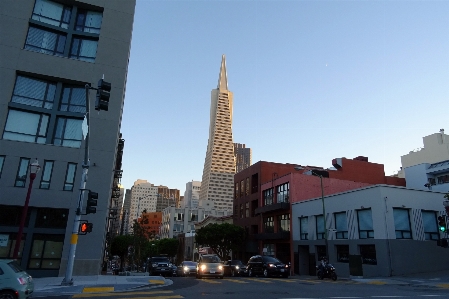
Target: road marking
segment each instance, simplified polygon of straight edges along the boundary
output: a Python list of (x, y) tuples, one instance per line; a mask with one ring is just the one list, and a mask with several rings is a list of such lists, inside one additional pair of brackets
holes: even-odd
[(150, 280), (148, 281), (152, 284), (164, 284), (166, 283), (162, 280)]
[(368, 282), (368, 284), (379, 285), (383, 285), (387, 284), (386, 282), (382, 281), (372, 281)]
[(242, 284), (249, 283), (241, 280), (231, 279), (226, 279), (226, 281), (228, 281), (238, 283), (244, 283)]
[[(98, 297), (102, 297), (109, 296), (107, 297), (118, 296), (123, 296), (123, 293), (89, 293), (91, 294), (86, 293), (84, 294), (76, 294), (71, 297), (74, 298), (85, 298)], [(138, 295), (143, 295), (162, 294), (170, 294), (174, 292), (172, 291), (148, 291), (146, 292), (129, 292), (129, 294)]]
[(108, 292), (112, 292), (114, 291), (114, 287), (85, 287), (82, 292), (85, 293), (91, 293)]
[(449, 284), (447, 283), (443, 283), (445, 284), (436, 284), (437, 287), (442, 288), (449, 288)]
[(390, 296), (384, 295), (386, 296), (382, 296), (378, 295), (380, 296), (370, 296), (373, 298), (397, 298), (410, 297), (408, 296), (400, 296), (402, 295), (396, 296)]
[(220, 284), (221, 282), (214, 280), (200, 280), (203, 282), (214, 284)]
[(264, 279), (251, 278), (247, 278), (245, 279), (257, 282), (268, 283), (272, 283), (271, 281)]
[(321, 281), (309, 280), (298, 280), (298, 282), (302, 282), (313, 283), (318, 284), (316, 283), (321, 283)]
[[(174, 295), (172, 296), (160, 296), (144, 297), (131, 297), (134, 299), (175, 299), (184, 298), (183, 296), (179, 295)], [(119, 299), (127, 299), (130, 297), (123, 297), (121, 298), (116, 298)]]

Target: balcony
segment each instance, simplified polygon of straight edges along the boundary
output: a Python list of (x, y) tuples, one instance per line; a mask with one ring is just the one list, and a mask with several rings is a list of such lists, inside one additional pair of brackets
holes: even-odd
[(271, 233), (260, 233), (255, 235), (255, 239), (258, 240), (283, 240), (290, 239), (290, 231), (281, 231), (283, 232)]
[(261, 207), (255, 209), (255, 214), (261, 214), (273, 211), (285, 210), (289, 210), (290, 208), (290, 203), (286, 202), (280, 202), (282, 203), (277, 203)]

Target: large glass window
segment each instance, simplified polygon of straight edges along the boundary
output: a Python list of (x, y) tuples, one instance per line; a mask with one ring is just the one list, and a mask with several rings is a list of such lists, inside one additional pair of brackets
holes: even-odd
[(82, 120), (78, 119), (71, 119), (67, 118), (59, 117), (57, 123), (54, 137), (53, 142), (56, 145), (60, 145), (70, 147), (80, 147), (82, 138)]
[(248, 202), (246, 202), (245, 205), (245, 217), (248, 217), (246, 218), (250, 217), (249, 208), (250, 203)]
[[(0, 259), (11, 259), (13, 258), (14, 250), (16, 242), (18, 235), (15, 233), (5, 233), (10, 236), (8, 238), (8, 243), (4, 246), (0, 246)], [(20, 263), (24, 246), (26, 237), (26, 234), (22, 234), (21, 242), (20, 242), (18, 254), (18, 262)]]
[(242, 198), (245, 194), (245, 180), (242, 180), (240, 183), (240, 195)]
[(11, 102), (13, 102), (36, 107), (40, 107), (48, 109), (52, 109), (55, 96), (56, 84), (54, 83), (44, 81), (30, 78), (22, 76), (17, 76), (15, 86), (12, 97)]
[(303, 240), (308, 240), (308, 218), (306, 217), (301, 217), (300, 219), (299, 217), (300, 223), (300, 239)]
[(3, 139), (14, 140), (28, 142), (45, 143), (47, 133), (49, 116), (45, 114), (32, 113), (15, 110), (9, 110), (4, 132), (3, 135)]
[(375, 245), (361, 245), (359, 246), (361, 257), (362, 255), (362, 263), (367, 264), (373, 265), (377, 265), (377, 263), (376, 250)]
[(56, 228), (65, 229), (67, 224), (68, 214), (68, 209), (42, 208), (39, 208), (37, 212), (35, 227), (40, 228)]
[(63, 190), (66, 191), (72, 191), (74, 186), (75, 177), (77, 164), (75, 163), (68, 163), (67, 168), (66, 176), (64, 185)]
[(286, 214), (282, 215), (279, 215), (278, 218), (278, 231), (281, 232), (289, 232), (290, 230), (290, 214)]
[(60, 111), (65, 111), (81, 113), (85, 114), (86, 110), (86, 92), (85, 88), (80, 87), (68, 86), (64, 86), (61, 99), (60, 106)]
[(264, 220), (264, 232), (267, 233), (274, 233), (274, 217), (272, 216), (268, 217), (265, 217)]
[(76, 20), (75, 30), (80, 31), (99, 34), (100, 32), (101, 25), (102, 21), (102, 14), (98, 12), (88, 11), (79, 9), (78, 12)]
[(264, 255), (266, 256), (270, 256), (274, 257), (275, 253), (275, 244), (264, 244), (263, 247), (265, 252)]
[(336, 245), (337, 253), (337, 260), (338, 262), (349, 263), (349, 245)]
[(372, 213), (371, 209), (366, 209), (357, 211), (359, 228), (359, 238), (361, 239), (374, 238), (374, 234), (372, 217)]
[(31, 269), (59, 269), (62, 254), (64, 235), (55, 235), (33, 234), (33, 240), (28, 268)]
[(36, 0), (32, 16), (32, 19), (38, 21), (62, 28), (67, 29), (70, 23), (71, 11), (70, 7), (51, 1), (47, 0)]
[(285, 183), (276, 187), (276, 192), (277, 202), (280, 203), (288, 203), (289, 201), (289, 183)]
[(324, 219), (323, 215), (320, 215), (316, 216), (316, 225), (317, 239), (325, 239), (325, 226)]
[(25, 49), (31, 50), (36, 52), (53, 55), (58, 55), (62, 56), (64, 53), (64, 49), (66, 41), (66, 35), (61, 33), (52, 32), (52, 31), (30, 26), (28, 32), (25, 44)]
[(250, 189), (249, 191), (250, 187), (250, 183), (249, 178), (250, 177), (246, 178), (246, 188), (245, 195), (249, 195)]
[(264, 190), (263, 192), (263, 196), (264, 206), (273, 204), (273, 188), (269, 188), (271, 189)]
[(19, 163), (19, 167), (17, 173), (15, 183), (15, 187), (24, 187), (26, 182), (28, 170), (30, 159), (28, 158), (21, 158)]
[(338, 213), (335, 213), (335, 217), (336, 235), (336, 239), (346, 239), (348, 238), (348, 234), (347, 221), (346, 212), (342, 212)]
[(422, 213), (423, 223), (425, 238), (427, 240), (437, 240), (439, 239), (439, 235), (437, 223), (437, 213), (434, 211), (427, 211), (423, 210)]
[(0, 156), (0, 178), (1, 178), (3, 167), (5, 159), (5, 156)]
[(393, 212), (395, 227), (396, 239), (410, 239), (412, 238), (410, 221), (409, 217), (409, 213), (408, 209), (397, 208), (393, 208)]
[(54, 161), (45, 161), (44, 164), (41, 179), (40, 185), (40, 189), (49, 189), (51, 180)]
[(235, 183), (235, 198), (236, 198), (240, 197), (239, 190), (239, 183), (237, 183), (239, 182)]
[(74, 37), (72, 41), (72, 44), (70, 54), (70, 58), (74, 58), (80, 60), (91, 62), (94, 62), (95, 60), (97, 49), (98, 41), (84, 38)]

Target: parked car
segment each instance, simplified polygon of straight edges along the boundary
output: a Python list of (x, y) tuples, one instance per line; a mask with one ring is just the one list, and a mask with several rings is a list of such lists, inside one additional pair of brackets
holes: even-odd
[(223, 265), (220, 259), (217, 255), (213, 254), (210, 254), (206, 255), (201, 255), (198, 261), (197, 268), (197, 273), (196, 277), (200, 279), (200, 278), (205, 277), (217, 277), (221, 279), (223, 279), (224, 273), (223, 269)]
[(0, 298), (11, 299), (18, 299), (27, 298), (33, 293), (34, 289), (34, 283), (32, 277), (20, 267), (20, 266), (15, 260), (3, 259), (0, 262)]
[(158, 256), (160, 257), (153, 257), (149, 258), (148, 265), (148, 271), (150, 276), (158, 275), (167, 276), (173, 276), (173, 268), (168, 257), (162, 256)]
[(243, 264), (241, 260), (227, 260), (229, 261), (225, 261), (223, 265), (224, 273), (225, 276), (233, 276), (231, 277), (238, 276), (246, 276), (247, 274), (246, 269), (246, 265)]
[(183, 276), (196, 275), (197, 273), (197, 263), (192, 261), (183, 261), (177, 268), (177, 272), (178, 276)]
[(257, 255), (250, 258), (247, 265), (247, 271), (249, 277), (259, 275), (263, 275), (264, 277), (277, 276), (288, 277), (290, 270), (289, 265), (283, 263), (274, 257)]

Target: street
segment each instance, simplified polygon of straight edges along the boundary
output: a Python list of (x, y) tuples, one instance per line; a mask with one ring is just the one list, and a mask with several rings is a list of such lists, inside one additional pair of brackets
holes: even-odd
[(426, 286), (414, 284), (384, 284), (380, 281), (360, 282), (349, 280), (318, 280), (313, 277), (292, 277), (287, 279), (277, 278), (242, 277), (218, 279), (211, 278), (207, 279), (197, 279), (193, 277), (174, 277), (169, 279), (174, 282), (170, 285), (161, 287), (143, 288), (125, 292), (103, 293), (85, 293), (73, 295), (51, 296), (51, 298), (130, 298), (141, 299), (146, 298), (161, 299), (184, 298), (209, 298), (220, 299), (224, 298), (241, 299), (255, 298), (280, 299), (308, 299), (345, 298), (352, 299), (361, 298), (449, 298), (449, 284), (443, 284), (436, 286)]

